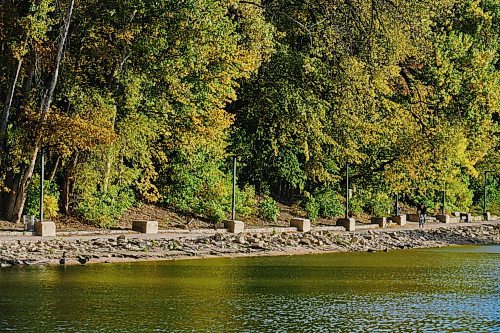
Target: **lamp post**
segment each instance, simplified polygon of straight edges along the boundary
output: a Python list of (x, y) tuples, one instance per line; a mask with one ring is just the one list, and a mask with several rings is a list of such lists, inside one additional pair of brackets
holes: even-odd
[(345, 207), (345, 217), (341, 218), (336, 221), (336, 224), (344, 227), (346, 231), (354, 231), (355, 229), (355, 219), (350, 217), (349, 214), (349, 198), (350, 194), (349, 187), (349, 164), (350, 163), (346, 162), (346, 185), (345, 192), (346, 196)]
[(346, 197), (345, 214), (345, 218), (347, 219), (349, 218), (348, 214), (349, 210), (349, 165), (347, 161), (346, 163)]
[(236, 210), (235, 206), (236, 202), (236, 156), (234, 156), (233, 159), (233, 170), (232, 189), (232, 215), (231, 217), (232, 221), (235, 221), (235, 216)]
[(40, 212), (39, 216), (40, 222), (43, 222), (44, 217), (43, 214), (44, 204), (43, 206), (44, 190), (44, 152), (43, 145), (40, 150), (41, 159), (40, 178), (40, 204), (39, 206)]
[(398, 216), (399, 214), (399, 197), (398, 193), (396, 193), (395, 198), (395, 216)]
[(442, 197), (441, 214), (443, 215), (445, 214), (445, 210), (446, 194), (446, 186), (445, 188), (442, 192)]

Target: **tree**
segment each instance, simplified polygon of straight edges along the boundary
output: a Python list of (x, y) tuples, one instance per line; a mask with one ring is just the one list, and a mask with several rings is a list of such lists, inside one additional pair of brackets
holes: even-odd
[[(28, 145), (29, 153), (26, 164), (20, 168), (21, 172), (15, 175), (13, 181), (9, 182), (10, 188), (7, 205), (4, 213), (10, 221), (19, 221), (23, 210), (27, 190), (31, 176), (32, 176), (38, 152), (42, 144), (42, 129), (41, 125), (46, 121), (51, 105), (58, 78), (60, 64), (63, 56), (64, 46), (68, 33), (74, 4), (74, 0), (71, 0), (68, 6), (60, 32), (58, 46), (55, 55), (50, 81), (47, 88), (42, 87), (43, 95), (39, 103), (38, 120), (38, 127), (35, 127), (33, 140), (31, 145)], [(38, 23), (41, 21), (38, 16), (40, 8), (43, 14), (47, 15), (50, 11), (50, 2), (41, 2), (36, 9), (31, 9), (35, 15), (28, 15), (26, 21)], [(37, 36), (36, 31), (42, 30), (42, 37), (46, 30), (46, 26), (42, 24), (40, 28), (37, 24), (27, 25), (26, 26), (26, 38), (31, 37), (30, 28), (38, 28), (33, 35), (35, 42)], [(1, 124), (8, 124), (8, 117), (12, 94), (8, 93)], [(19, 64), (13, 77), (13, 84), (11, 89), (14, 90), (20, 68)], [(22, 59), (18, 58), (18, 63), (21, 64)]]

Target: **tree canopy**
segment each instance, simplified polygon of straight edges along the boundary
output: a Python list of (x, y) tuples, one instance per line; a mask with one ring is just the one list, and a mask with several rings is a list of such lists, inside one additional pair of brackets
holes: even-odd
[(226, 217), (230, 200), (229, 158), (237, 155), (241, 165), (238, 182), (242, 191), (270, 196), (287, 203), (316, 197), (343, 198), (325, 192), (340, 193), (346, 163), (352, 164), (354, 185), (361, 193), (371, 193), (363, 205), (400, 193), (409, 201), (425, 200), (432, 204), (439, 201), (440, 191), (446, 190), (452, 207), (465, 210), (478, 203), (480, 177), (485, 170), (494, 171), (494, 181), (498, 182), (500, 89), (499, 60), (499, 2), (494, 0), (348, 0), (238, 0), (134, 1), (24, 0), (0, 2), (0, 115), (0, 211), (7, 220), (18, 221), (30, 197), (32, 182), (41, 148), (47, 156), (47, 176), (61, 213), (75, 213), (107, 227), (130, 206), (139, 202), (154, 203), (217, 221)]

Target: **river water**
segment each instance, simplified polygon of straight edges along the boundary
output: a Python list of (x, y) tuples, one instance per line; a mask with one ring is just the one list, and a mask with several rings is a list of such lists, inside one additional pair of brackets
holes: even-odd
[(31, 332), (500, 332), (500, 246), (479, 246), (367, 253), (342, 253), (296, 256), (193, 260), (58, 267), (29, 267), (0, 269), (0, 332), (14, 331)]

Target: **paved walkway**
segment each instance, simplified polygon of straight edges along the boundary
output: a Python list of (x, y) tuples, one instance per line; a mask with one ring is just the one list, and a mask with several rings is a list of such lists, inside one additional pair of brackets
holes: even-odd
[[(158, 239), (197, 238), (203, 236), (212, 235), (216, 233), (227, 233), (227, 229), (195, 229), (191, 230), (177, 229), (167, 229), (165, 230), (159, 230), (159, 234), (143, 234), (130, 230), (114, 230), (90, 231), (58, 232), (56, 237), (46, 237), (34, 236), (31, 232), (5, 231), (0, 230), (0, 241), (19, 240), (28, 240), (34, 241), (52, 239), (64, 239), (70, 241), (80, 239), (102, 239), (115, 238), (121, 235), (125, 235), (129, 238)], [(312, 231), (330, 231), (340, 233), (361, 233), (371, 231), (379, 233), (382, 232), (391, 232), (401, 230), (415, 230), (419, 229), (418, 222), (407, 222), (405, 226), (399, 226), (391, 223), (387, 228), (380, 228), (374, 224), (356, 224), (356, 231), (345, 231), (343, 227), (333, 226), (312, 226)], [(430, 222), (425, 224), (425, 229), (450, 228), (461, 226), (494, 225), (500, 225), (500, 220), (453, 223), (446, 224), (437, 222)], [(297, 232), (296, 228), (288, 227), (250, 228), (245, 229), (243, 233), (268, 233)]]

